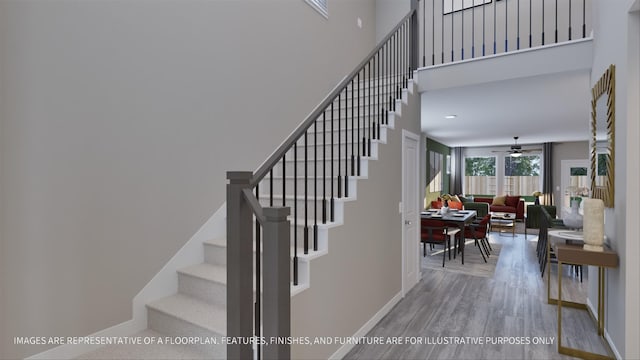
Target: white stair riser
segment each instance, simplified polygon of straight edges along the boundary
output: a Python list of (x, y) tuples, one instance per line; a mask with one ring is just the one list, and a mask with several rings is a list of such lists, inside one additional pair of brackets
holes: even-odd
[(215, 304), (223, 306), (226, 306), (226, 285), (217, 282), (211, 281), (186, 274), (178, 272), (178, 292), (190, 296), (211, 304)]
[(170, 337), (188, 337), (201, 338), (218, 337), (218, 345), (188, 345), (210, 356), (211, 359), (226, 359), (226, 346), (221, 344), (221, 335), (209, 330), (205, 329), (179, 318), (171, 316), (156, 310), (148, 307), (148, 327), (155, 331), (165, 334)]
[(217, 265), (226, 265), (226, 248), (227, 247), (204, 243), (204, 254), (205, 262), (210, 264)]

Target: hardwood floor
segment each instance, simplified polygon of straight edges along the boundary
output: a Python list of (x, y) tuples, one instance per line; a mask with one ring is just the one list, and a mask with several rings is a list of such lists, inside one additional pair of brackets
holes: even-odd
[[(536, 254), (536, 235), (509, 237), (492, 234), (489, 240), (493, 243), (501, 243), (502, 247), (493, 278), (430, 270), (423, 270), (423, 278), (366, 336), (381, 337), (386, 340), (422, 341), (422, 344), (410, 344), (356, 345), (344, 359), (571, 359), (557, 353), (557, 306), (547, 304), (546, 279), (540, 276)], [(583, 310), (563, 308), (563, 345), (606, 354), (605, 348), (596, 333), (596, 326), (588, 313)], [(583, 283), (570, 274), (568, 266), (563, 272), (563, 299), (586, 302), (587, 273), (585, 268)], [(556, 276), (556, 266), (552, 264), (552, 276)]]

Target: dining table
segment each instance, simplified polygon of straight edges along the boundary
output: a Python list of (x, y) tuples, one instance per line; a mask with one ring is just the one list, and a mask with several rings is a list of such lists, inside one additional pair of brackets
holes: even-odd
[(457, 252), (461, 250), (462, 264), (464, 264), (464, 246), (465, 242), (464, 240), (465, 226), (471, 223), (476, 219), (477, 213), (475, 210), (455, 210), (451, 209), (444, 213), (437, 209), (431, 209), (421, 212), (421, 219), (427, 219), (440, 220), (444, 222), (449, 226), (459, 228), (460, 235), (458, 241), (454, 243), (454, 257)]

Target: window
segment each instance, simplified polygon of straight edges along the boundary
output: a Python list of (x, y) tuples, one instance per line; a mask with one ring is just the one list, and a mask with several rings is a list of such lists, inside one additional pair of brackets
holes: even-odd
[(464, 193), (467, 194), (473, 194), (496, 195), (496, 157), (465, 157), (465, 170)]
[(505, 193), (511, 195), (518, 195), (523, 196), (530, 195), (534, 192), (540, 190), (541, 180), (540, 176), (541, 160), (539, 155), (533, 155), (527, 156), (523, 155), (518, 157), (506, 156), (504, 165)]
[(327, 1), (329, 0), (305, 0), (306, 4), (307, 3), (322, 15), (326, 18), (328, 18), (328, 10)]
[(438, 153), (430, 150), (429, 157), (429, 192), (438, 192), (442, 191), (443, 181), (443, 176), (442, 172), (443, 164), (443, 154)]

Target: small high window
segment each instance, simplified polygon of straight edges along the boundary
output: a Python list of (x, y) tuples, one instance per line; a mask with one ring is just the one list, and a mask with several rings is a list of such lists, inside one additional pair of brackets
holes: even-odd
[(306, 4), (307, 3), (322, 15), (326, 18), (328, 18), (328, 10), (327, 1), (329, 0), (305, 0)]

